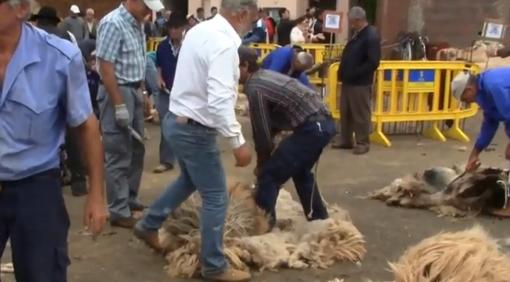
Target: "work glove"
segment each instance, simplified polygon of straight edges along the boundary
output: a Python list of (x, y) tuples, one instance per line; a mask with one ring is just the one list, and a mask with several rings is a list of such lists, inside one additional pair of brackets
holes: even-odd
[(115, 105), (115, 119), (118, 126), (122, 128), (126, 128), (129, 126), (129, 122), (130, 118), (129, 113), (125, 104)]

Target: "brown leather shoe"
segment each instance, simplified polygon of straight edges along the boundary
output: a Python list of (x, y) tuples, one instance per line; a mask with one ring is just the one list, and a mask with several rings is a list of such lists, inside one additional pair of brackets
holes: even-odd
[(121, 218), (113, 220), (110, 221), (110, 225), (113, 227), (118, 227), (122, 228), (131, 229), (134, 227), (138, 220), (132, 217), (127, 217), (129, 218)]
[(163, 253), (163, 249), (161, 245), (160, 245), (158, 233), (157, 231), (147, 231), (140, 229), (135, 226), (133, 230), (134, 235), (148, 246), (158, 253), (162, 254)]
[(370, 147), (365, 145), (359, 145), (361, 146), (356, 146), (353, 151), (354, 154), (357, 155), (362, 155), (368, 153), (370, 149)]
[(224, 272), (216, 275), (204, 276), (204, 279), (210, 281), (228, 282), (229, 281), (247, 281), (251, 280), (251, 276), (249, 272), (242, 271), (229, 268)]

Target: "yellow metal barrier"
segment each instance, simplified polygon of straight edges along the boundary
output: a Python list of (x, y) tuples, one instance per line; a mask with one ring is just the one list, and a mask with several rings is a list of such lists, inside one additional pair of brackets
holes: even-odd
[[(478, 107), (475, 103), (466, 107), (451, 96), (450, 84), (456, 74), (462, 71), (469, 71), (473, 73), (480, 73), (480, 68), (476, 65), (462, 62), (442, 61), (382, 61), (376, 75), (374, 86), (373, 109), (372, 121), (375, 126), (370, 139), (375, 143), (390, 147), (391, 143), (383, 131), (383, 124), (413, 121), (421, 121), (431, 123), (424, 133), (426, 137), (445, 142), (447, 137), (469, 143), (469, 138), (463, 131), (459, 125), (462, 120), (476, 115)], [(336, 63), (329, 68), (329, 79), (327, 89), (328, 96), (326, 101), (335, 118), (340, 119), (339, 109), (340, 85), (337, 80), (337, 73), (340, 65)], [(453, 124), (449, 130), (442, 132), (439, 126), (439, 121), (453, 120)]]
[(147, 52), (152, 52), (157, 51), (157, 50), (159, 43), (166, 37), (151, 37), (153, 38), (149, 38), (149, 39), (147, 42)]
[(254, 49), (258, 51), (257, 52), (259, 56), (259, 62), (262, 62), (265, 57), (270, 53), (281, 46), (276, 44), (258, 43), (254, 43), (249, 45), (249, 47)]

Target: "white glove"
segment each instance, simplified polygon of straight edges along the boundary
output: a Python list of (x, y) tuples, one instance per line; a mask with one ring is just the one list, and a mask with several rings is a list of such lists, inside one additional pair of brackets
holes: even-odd
[(115, 118), (117, 125), (123, 128), (127, 128), (129, 126), (129, 122), (130, 118), (129, 113), (125, 104), (115, 105)]

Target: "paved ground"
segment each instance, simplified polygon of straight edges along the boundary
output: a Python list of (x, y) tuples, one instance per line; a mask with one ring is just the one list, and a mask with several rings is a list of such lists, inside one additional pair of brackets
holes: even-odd
[[(461, 149), (470, 148), (471, 144), (463, 144), (453, 141), (442, 143), (421, 138), (420, 136), (393, 136), (393, 148), (373, 147), (369, 155), (358, 157), (347, 152), (327, 150), (321, 159), (319, 171), (319, 184), (327, 202), (339, 204), (350, 212), (355, 224), (367, 238), (368, 254), (360, 267), (348, 263), (338, 264), (325, 271), (284, 271), (277, 273), (256, 274), (256, 281), (327, 281), (335, 277), (343, 277), (348, 282), (363, 281), (367, 278), (380, 280), (391, 280), (391, 275), (387, 270), (387, 261), (396, 260), (406, 248), (424, 238), (444, 230), (460, 230), (480, 223), (497, 238), (509, 237), (508, 226), (510, 222), (486, 217), (456, 220), (449, 218), (439, 218), (429, 211), (391, 208), (377, 201), (359, 199), (368, 192), (382, 187), (394, 179), (405, 174), (425, 169), (431, 166), (447, 166), (465, 161), (469, 152)], [(66, 188), (66, 199), (72, 221), (72, 228), (69, 239), (72, 264), (70, 268), (69, 281), (77, 282), (108, 281), (138, 282), (179, 281), (169, 279), (164, 272), (164, 260), (154, 254), (132, 238), (130, 232), (120, 229), (109, 229), (97, 242), (93, 242), (87, 237), (80, 234), (83, 199), (74, 199)], [(152, 174), (151, 170), (157, 163), (157, 155), (158, 129), (153, 125), (148, 125), (151, 138), (147, 146), (146, 167), (140, 199), (149, 204), (167, 184), (175, 178), (176, 172), (159, 175)], [(487, 165), (504, 166), (503, 151), (507, 141), (501, 130), (495, 140), (494, 151), (484, 153), (482, 161)], [(225, 167), (230, 179), (252, 180), (252, 168), (244, 169), (236, 169), (233, 165), (233, 157), (223, 143)], [(466, 128), (472, 137), (478, 131), (479, 120), (468, 121)], [(1, 280), (9, 282), (15, 280), (9, 275), (5, 275)], [(10, 256), (7, 252), (3, 259), (4, 263), (9, 260)]]

